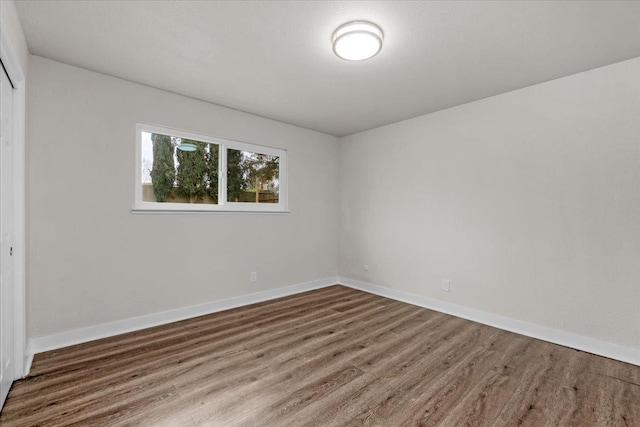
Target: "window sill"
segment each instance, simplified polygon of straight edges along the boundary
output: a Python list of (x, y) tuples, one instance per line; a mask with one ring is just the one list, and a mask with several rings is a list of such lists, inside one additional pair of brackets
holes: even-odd
[(288, 214), (292, 211), (279, 209), (275, 210), (251, 210), (249, 209), (245, 210), (223, 209), (202, 209), (198, 210), (184, 209), (177, 209), (171, 208), (167, 209), (141, 208), (133, 208), (129, 211), (133, 214), (192, 214), (241, 214)]

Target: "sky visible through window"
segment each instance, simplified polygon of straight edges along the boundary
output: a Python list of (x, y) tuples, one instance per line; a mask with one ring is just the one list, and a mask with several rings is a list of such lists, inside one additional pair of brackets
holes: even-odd
[(151, 183), (151, 170), (153, 166), (153, 147), (151, 139), (151, 133), (143, 132), (141, 133), (142, 139), (142, 183)]

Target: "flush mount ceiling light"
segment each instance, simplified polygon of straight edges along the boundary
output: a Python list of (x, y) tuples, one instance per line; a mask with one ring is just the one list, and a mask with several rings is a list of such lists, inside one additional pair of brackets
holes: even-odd
[(192, 152), (197, 150), (197, 147), (195, 143), (188, 140), (183, 140), (177, 147), (179, 150), (187, 152)]
[(357, 61), (365, 60), (374, 56), (381, 50), (384, 35), (380, 27), (370, 22), (364, 21), (352, 21), (342, 25), (336, 29), (332, 36), (333, 50), (336, 55), (346, 60)]

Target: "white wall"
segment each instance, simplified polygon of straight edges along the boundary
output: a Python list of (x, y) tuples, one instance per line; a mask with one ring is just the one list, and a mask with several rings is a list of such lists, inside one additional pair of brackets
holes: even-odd
[[(30, 60), (27, 115), (29, 202), (29, 265), (28, 305), (29, 337), (34, 338), (104, 323), (276, 288), (337, 275), (337, 138), (147, 87), (33, 56)], [(135, 133), (135, 122), (146, 122), (200, 133), (287, 149), (289, 166), (289, 214), (133, 214)], [(248, 273), (257, 270), (258, 283), (248, 284)]]
[(0, 21), (3, 28), (3, 33), (7, 35), (13, 48), (24, 73), (27, 74), (28, 59), (29, 53), (26, 41), (15, 7), (14, 0), (0, 0)]
[[(346, 137), (341, 140), (340, 157), (341, 218), (340, 225), (340, 272), (343, 276), (633, 348), (640, 348), (640, 77), (640, 62), (638, 58)], [(451, 279), (451, 293), (440, 292), (441, 279)], [(368, 264), (371, 270), (363, 272), (362, 264)]]

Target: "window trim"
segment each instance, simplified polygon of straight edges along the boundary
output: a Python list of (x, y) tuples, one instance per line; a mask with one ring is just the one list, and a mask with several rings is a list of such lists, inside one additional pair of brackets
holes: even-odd
[[(135, 181), (134, 205), (131, 212), (186, 213), (190, 212), (209, 213), (219, 212), (258, 213), (289, 213), (288, 207), (287, 150), (194, 133), (177, 129), (142, 123), (136, 123)], [(148, 132), (157, 133), (215, 144), (219, 146), (219, 156), (218, 205), (142, 201), (142, 132)], [(279, 203), (227, 202), (227, 149), (249, 151), (278, 156), (279, 160), (278, 193)]]

